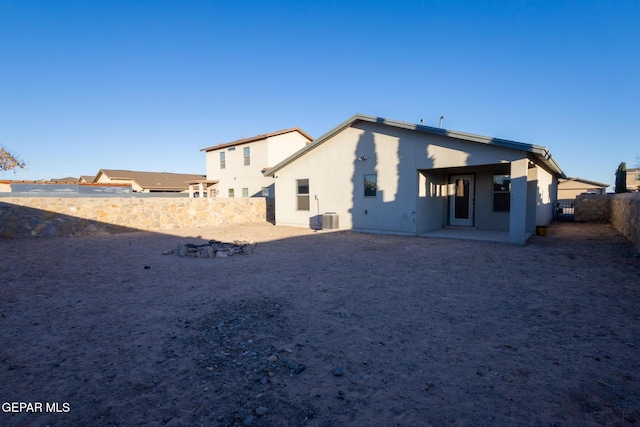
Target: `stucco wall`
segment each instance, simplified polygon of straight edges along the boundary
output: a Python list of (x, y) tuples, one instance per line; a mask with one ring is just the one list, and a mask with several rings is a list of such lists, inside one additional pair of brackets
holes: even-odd
[[(447, 183), (452, 175), (473, 175), (475, 180), (475, 225), (478, 229), (509, 231), (511, 214), (507, 212), (493, 212), (493, 173), (510, 173), (512, 163), (517, 160), (523, 162), (523, 187), (520, 194), (527, 194), (529, 162), (522, 151), (393, 128), (375, 123), (358, 122), (334, 135), (285, 167), (274, 172), (277, 192), (276, 217), (278, 225), (308, 226), (317, 224), (315, 219), (327, 211), (339, 214), (339, 227), (343, 229), (414, 234), (444, 227), (447, 223), (450, 190)], [(550, 194), (555, 191), (554, 178), (541, 168), (531, 180), (530, 200), (513, 201), (512, 206), (525, 206), (519, 214), (524, 231), (524, 221), (530, 217), (529, 231), (535, 230), (535, 225), (546, 225), (554, 215)], [(296, 183), (297, 179), (309, 179), (310, 211), (297, 211)], [(364, 197), (364, 178), (365, 174), (377, 174), (377, 195)], [(545, 188), (535, 191), (540, 179)]]
[(266, 218), (266, 203), (264, 198), (216, 199), (190, 199), (160, 198), (141, 199), (129, 198), (65, 198), (43, 197), (2, 197), (0, 201), (0, 238), (78, 235), (100, 232), (117, 232), (139, 230), (156, 230), (203, 226), (258, 222), (263, 222)]
[(537, 165), (532, 171), (535, 170), (536, 172), (537, 189), (535, 215), (535, 226), (543, 226), (547, 225), (553, 220), (557, 203), (558, 185), (557, 177)]
[[(270, 190), (269, 198), (275, 198), (274, 180), (263, 176), (262, 170), (275, 165), (306, 145), (308, 139), (296, 131), (284, 134), (221, 149), (213, 149), (206, 152), (206, 163), (207, 179), (220, 181), (217, 185), (218, 198), (229, 198), (229, 189), (233, 189), (235, 198), (242, 197), (242, 189), (247, 187), (249, 197), (262, 197), (262, 188), (267, 186)], [(244, 165), (244, 150), (247, 146), (250, 150), (250, 165)], [(220, 152), (225, 152), (225, 169), (220, 169)]]

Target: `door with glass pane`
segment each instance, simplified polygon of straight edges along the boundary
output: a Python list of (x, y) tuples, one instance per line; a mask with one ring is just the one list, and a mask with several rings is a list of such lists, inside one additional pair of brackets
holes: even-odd
[(449, 187), (450, 191), (449, 198), (449, 224), (453, 226), (474, 226), (474, 175), (459, 175), (451, 177)]

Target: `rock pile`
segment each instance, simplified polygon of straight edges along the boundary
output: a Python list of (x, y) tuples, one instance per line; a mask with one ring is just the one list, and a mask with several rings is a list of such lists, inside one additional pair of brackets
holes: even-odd
[[(252, 254), (256, 245), (246, 241), (234, 241), (233, 243), (223, 242), (215, 240), (211, 240), (205, 244), (196, 244), (188, 243), (179, 245), (177, 249), (178, 256), (182, 257), (203, 258), (227, 257), (239, 254)], [(167, 252), (164, 254), (173, 253), (173, 251)]]

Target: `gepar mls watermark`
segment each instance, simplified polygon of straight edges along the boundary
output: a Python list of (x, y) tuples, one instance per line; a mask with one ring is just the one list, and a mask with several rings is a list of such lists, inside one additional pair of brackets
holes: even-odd
[(37, 401), (33, 402), (28, 402), (20, 401), (18, 402), (3, 402), (1, 406), (2, 412), (7, 413), (68, 413), (71, 409), (70, 403), (66, 402), (41, 402)]

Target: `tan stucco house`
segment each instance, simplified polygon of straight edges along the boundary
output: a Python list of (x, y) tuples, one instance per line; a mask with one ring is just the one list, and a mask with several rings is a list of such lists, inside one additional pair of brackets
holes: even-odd
[(189, 183), (199, 180), (204, 180), (204, 175), (161, 172), (151, 172), (124, 170), (100, 169), (92, 183), (109, 184), (126, 184), (131, 185), (133, 191), (145, 193), (160, 192), (185, 192), (189, 191)]
[(626, 174), (626, 186), (628, 191), (640, 191), (640, 168), (630, 168), (632, 169), (627, 169)]
[(275, 192), (272, 179), (263, 177), (263, 172), (313, 141), (312, 137), (299, 128), (291, 128), (270, 133), (242, 139), (201, 149), (206, 155), (206, 178), (208, 182), (217, 182), (215, 186), (216, 196), (222, 198), (245, 197), (265, 197), (272, 200), (275, 196)]
[(606, 194), (606, 191), (608, 184), (589, 180), (581, 178), (565, 178), (567, 179), (560, 178), (558, 185), (558, 200), (574, 200), (576, 196), (584, 193), (595, 194)]
[(276, 203), (277, 224), (308, 227), (320, 222), (327, 212), (335, 213), (340, 229), (373, 232), (418, 235), (447, 227), (507, 232), (509, 243), (523, 244), (536, 227), (546, 225), (553, 219), (557, 197), (558, 179), (566, 177), (545, 147), (381, 118), (357, 114), (265, 172), (275, 185), (278, 196)]

